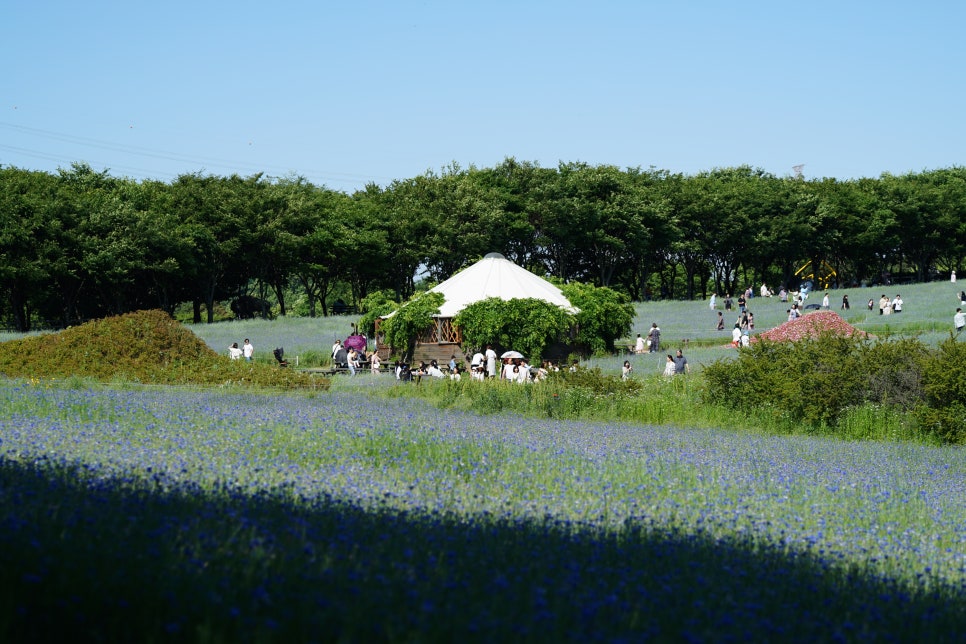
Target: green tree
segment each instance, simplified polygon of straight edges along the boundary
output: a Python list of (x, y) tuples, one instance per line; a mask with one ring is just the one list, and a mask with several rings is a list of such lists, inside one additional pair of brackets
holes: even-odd
[(42, 302), (51, 298), (53, 284), (51, 272), (61, 252), (60, 243), (55, 234), (56, 221), (51, 220), (50, 204), (56, 201), (58, 192), (55, 178), (45, 173), (0, 166), (0, 296), (2, 300), (0, 311), (15, 330), (23, 332), (31, 330), (32, 320)]
[(399, 303), (394, 300), (394, 291), (386, 289), (373, 292), (361, 299), (358, 305), (359, 311), (361, 315), (359, 322), (359, 330), (368, 336), (375, 336), (375, 323), (377, 319), (386, 315), (399, 308)]
[(580, 309), (575, 318), (578, 330), (575, 339), (577, 344), (587, 348), (592, 354), (600, 354), (615, 351), (615, 341), (619, 338), (626, 337), (630, 332), (636, 312), (627, 295), (606, 287), (595, 287), (589, 284), (573, 282), (559, 286), (563, 293), (574, 306)]

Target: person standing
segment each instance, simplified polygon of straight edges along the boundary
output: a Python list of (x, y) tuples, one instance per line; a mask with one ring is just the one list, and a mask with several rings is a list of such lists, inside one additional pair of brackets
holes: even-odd
[(824, 295), (822, 303), (822, 308), (825, 310), (829, 310), (830, 306), (830, 301), (828, 292), (827, 291)]
[(658, 352), (660, 348), (660, 330), (656, 323), (652, 323), (652, 326), (648, 334), (648, 340), (650, 341), (649, 352), (652, 353)]
[(966, 327), (966, 315), (964, 315), (961, 308), (957, 308), (954, 317), (954, 324), (957, 335), (962, 332), (963, 328)]
[(724, 301), (724, 307), (726, 311), (731, 311), (733, 308), (733, 301), (730, 293), (726, 295), (726, 297)]
[(249, 339), (246, 338), (242, 349), (244, 358), (248, 361), (252, 361), (253, 359), (254, 348)]
[(239, 348), (237, 342), (234, 342), (229, 348), (229, 355), (231, 360), (237, 360), (242, 357), (243, 353), (242, 349)]
[(714, 310), (716, 307), (716, 301), (717, 297), (716, 292), (712, 292), (710, 299), (709, 305), (711, 310)]
[(641, 354), (645, 353), (645, 349), (646, 347), (644, 338), (638, 332), (635, 347), (635, 354)]
[(380, 371), (381, 361), (377, 351), (373, 351), (370, 356), (369, 359), (371, 371), (372, 374), (378, 374)]
[(900, 294), (897, 294), (895, 298), (892, 302), (892, 306), (893, 312), (898, 313), (902, 312), (903, 301), (901, 298)]
[(725, 324), (722, 312), (718, 311), (717, 314), (717, 319), (716, 330), (724, 330)]
[(850, 308), (850, 306), (848, 296), (847, 294), (843, 294), (842, 302), (841, 306), (841, 310), (846, 310), (847, 312)]
[(673, 358), (674, 370), (675, 375), (681, 375), (689, 373), (689, 367), (687, 359), (683, 355), (682, 350), (678, 349), (676, 353), (676, 357)]
[(736, 323), (732, 331), (732, 345), (736, 348), (740, 347), (740, 343), (742, 332), (739, 323)]
[(890, 305), (890, 300), (884, 293), (880, 299), (878, 304), (880, 316), (885, 314), (885, 308)]
[(485, 357), (482, 350), (477, 350), (472, 356), (470, 364), (471, 375), (479, 371), (483, 371), (484, 366), (485, 362)]
[(675, 363), (671, 354), (667, 354), (665, 366), (663, 374), (666, 377), (670, 377), (674, 376), (675, 372)]
[(497, 370), (496, 365), (497, 355), (492, 346), (488, 344), (485, 351), (486, 367), (487, 376), (494, 379), (497, 375)]

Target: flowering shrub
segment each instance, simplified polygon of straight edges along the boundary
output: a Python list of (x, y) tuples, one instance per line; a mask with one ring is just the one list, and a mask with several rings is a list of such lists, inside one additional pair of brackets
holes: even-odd
[(753, 343), (761, 339), (779, 342), (795, 341), (820, 335), (826, 333), (849, 337), (855, 336), (868, 337), (865, 332), (855, 328), (833, 311), (821, 311), (802, 316), (792, 321), (787, 322), (751, 338)]

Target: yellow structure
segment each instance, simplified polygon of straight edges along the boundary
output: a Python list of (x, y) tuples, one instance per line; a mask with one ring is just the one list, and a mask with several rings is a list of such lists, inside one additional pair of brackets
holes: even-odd
[(810, 259), (794, 273), (802, 279), (811, 279), (814, 283), (818, 284), (818, 287), (824, 290), (830, 288), (832, 283), (837, 276), (836, 272), (828, 263), (823, 260), (819, 264), (818, 270), (811, 270), (812, 264)]

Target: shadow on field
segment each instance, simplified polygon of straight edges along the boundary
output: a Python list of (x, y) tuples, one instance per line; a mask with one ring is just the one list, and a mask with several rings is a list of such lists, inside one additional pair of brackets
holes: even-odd
[(956, 639), (966, 626), (962, 588), (911, 592), (894, 583), (833, 571), (817, 559), (731, 543), (715, 543), (692, 535), (661, 532), (658, 526), (629, 526), (617, 536), (576, 524), (486, 516), (475, 518), (360, 508), (328, 499), (302, 500), (290, 490), (245, 497), (227, 488), (206, 493), (159, 475), (127, 479), (105, 477), (96, 470), (41, 462), (27, 466), (0, 458), (0, 641), (147, 641), (559, 641), (724, 640), (795, 641), (859, 640), (936, 641)]

